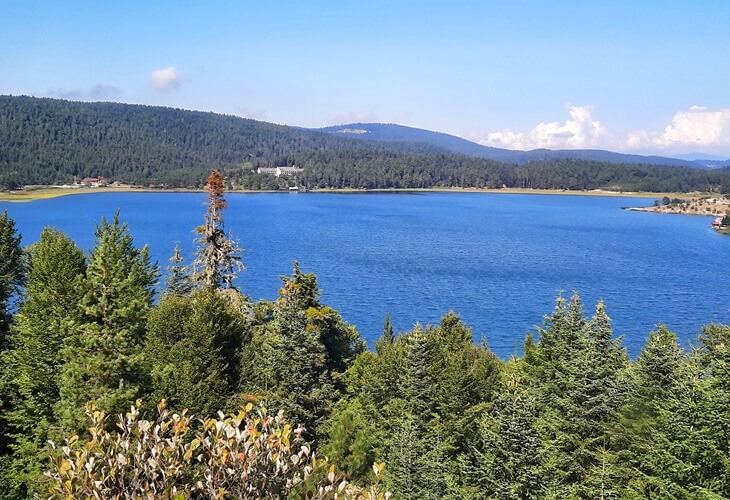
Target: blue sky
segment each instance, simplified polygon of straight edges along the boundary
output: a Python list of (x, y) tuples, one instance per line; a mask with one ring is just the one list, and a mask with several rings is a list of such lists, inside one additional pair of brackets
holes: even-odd
[(313, 127), (358, 121), (397, 123), (449, 133), (489, 145), (522, 149), (540, 147), (599, 148), (655, 154), (704, 153), (730, 157), (730, 1), (549, 1), (495, 0), (467, 1), (356, 0), (310, 1), (127, 1), (121, 2), (0, 0), (0, 94), (48, 96), (80, 100), (106, 100), (220, 112), (284, 124)]

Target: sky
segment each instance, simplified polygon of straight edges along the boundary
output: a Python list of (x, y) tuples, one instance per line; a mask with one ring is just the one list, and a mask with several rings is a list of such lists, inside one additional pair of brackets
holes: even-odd
[(394, 123), (448, 133), (486, 145), (515, 149), (602, 148), (616, 151), (675, 156), (691, 153), (730, 158), (730, 0), (608, 0), (461, 0), (298, 0), (179, 1), (0, 0), (0, 94), (29, 95), (87, 101), (110, 101), (210, 111), (294, 126), (317, 127), (355, 122)]

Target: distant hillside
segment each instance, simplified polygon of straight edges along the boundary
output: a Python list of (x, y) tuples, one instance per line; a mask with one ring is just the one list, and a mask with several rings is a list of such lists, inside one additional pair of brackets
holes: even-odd
[(19, 96), (0, 96), (0, 188), (33, 184), (70, 183), (75, 178), (102, 176), (110, 179), (142, 184), (161, 183), (177, 186), (201, 185), (211, 168), (269, 165), (277, 159), (286, 161), (296, 153), (318, 151), (386, 150), (435, 154), (443, 151), (433, 145), (408, 143), (368, 144), (349, 138), (219, 114), (158, 107), (103, 102), (91, 103)]
[[(568, 152), (576, 157), (555, 159), (551, 151), (538, 151), (532, 161), (513, 164), (476, 156), (476, 151), (502, 155), (520, 153), (481, 146), (452, 136), (396, 126), (375, 126), (388, 140), (360, 140), (354, 137), (370, 134), (351, 132), (336, 134), (277, 125), (225, 115), (168, 108), (112, 103), (90, 103), (41, 98), (0, 96), (0, 189), (17, 188), (25, 185), (70, 183), (76, 178), (103, 176), (109, 180), (144, 185), (163, 185), (167, 187), (202, 187), (211, 168), (221, 169), (228, 183), (235, 188), (285, 190), (294, 185), (310, 187), (374, 189), (451, 187), (482, 188), (516, 187), (541, 189), (603, 189), (633, 191), (730, 191), (730, 169), (708, 170), (589, 160), (579, 156), (591, 152)], [(305, 169), (294, 176), (276, 176), (255, 172), (258, 166), (293, 166)]]
[(367, 123), (355, 123), (317, 129), (321, 131), (362, 140), (407, 142), (431, 144), (457, 153), (509, 163), (520, 164), (537, 161), (568, 159), (576, 159), (614, 163), (675, 166), (698, 168), (706, 168), (706, 162), (656, 156), (647, 156), (617, 153), (603, 150), (557, 150), (539, 149), (527, 151), (511, 150), (484, 146), (452, 135), (393, 124)]

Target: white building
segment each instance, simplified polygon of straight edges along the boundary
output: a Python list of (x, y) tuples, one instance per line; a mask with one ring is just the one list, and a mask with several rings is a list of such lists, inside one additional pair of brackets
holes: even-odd
[(305, 169), (292, 166), (293, 167), (260, 167), (257, 169), (257, 173), (262, 174), (267, 174), (274, 175), (278, 178), (282, 175), (291, 175), (305, 171), (303, 170)]

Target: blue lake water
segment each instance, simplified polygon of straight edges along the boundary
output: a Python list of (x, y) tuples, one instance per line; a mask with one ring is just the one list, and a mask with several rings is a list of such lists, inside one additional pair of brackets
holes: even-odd
[[(382, 333), (383, 317), (389, 312), (397, 331), (410, 330), (416, 322), (433, 323), (453, 308), (474, 330), (475, 340), (486, 339), (490, 347), (503, 358), (520, 351), (525, 334), (552, 311), (557, 294), (579, 292), (590, 314), (599, 298), (605, 301), (617, 335), (622, 335), (632, 357), (638, 354), (648, 333), (659, 323), (667, 323), (686, 343), (695, 341), (702, 325), (711, 322), (730, 323), (730, 237), (716, 234), (709, 227), (711, 218), (623, 211), (620, 207), (647, 205), (652, 200), (631, 198), (465, 193), (363, 194), (260, 194), (227, 194), (226, 226), (246, 250), (243, 257), (247, 268), (237, 285), (254, 299), (274, 299), (280, 284), (278, 276), (291, 274), (292, 260), (299, 260), (303, 271), (316, 273), (323, 292), (323, 301), (339, 310), (370, 344)], [(177, 240), (188, 258), (193, 254), (194, 227), (202, 223), (207, 195), (200, 193), (100, 193), (65, 197), (20, 204), (0, 203), (0, 210), (7, 209), (23, 236), (23, 244), (33, 243), (47, 224), (61, 229), (87, 250), (92, 246), (95, 223), (103, 216), (112, 217), (118, 207), (138, 245), (149, 243), (153, 257), (164, 267)]]

